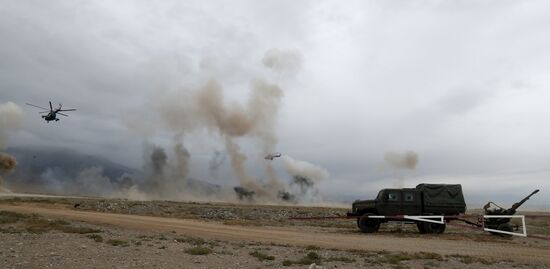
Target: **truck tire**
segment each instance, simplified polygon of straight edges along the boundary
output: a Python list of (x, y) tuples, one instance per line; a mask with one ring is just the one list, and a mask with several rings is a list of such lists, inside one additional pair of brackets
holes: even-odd
[[(372, 233), (377, 232), (380, 226), (380, 223), (378, 219), (367, 218), (369, 217), (367, 216), (374, 216), (374, 214), (370, 213), (366, 213), (363, 215), (364, 216), (359, 218), (357, 222), (358, 224), (359, 229), (364, 233)], [(363, 217), (366, 216), (368, 217)]]
[(416, 222), (416, 225), (421, 235), (422, 234), (426, 234), (426, 231), (424, 227), (424, 222)]
[(440, 234), (444, 232), (446, 227), (446, 225), (445, 224), (441, 224), (428, 222), (423, 222), (423, 226), (425, 233), (432, 234)]

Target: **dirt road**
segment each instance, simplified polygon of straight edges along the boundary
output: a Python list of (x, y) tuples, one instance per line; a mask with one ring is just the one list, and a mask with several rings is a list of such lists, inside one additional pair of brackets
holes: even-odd
[(193, 220), (155, 217), (119, 214), (113, 214), (54, 208), (33, 207), (26, 205), (20, 206), (0, 205), (0, 210), (5, 210), (23, 213), (31, 213), (98, 224), (109, 225), (125, 228), (152, 231), (174, 231), (181, 234), (220, 240), (241, 241), (252, 241), (264, 243), (287, 244), (302, 246), (312, 245), (327, 248), (350, 250), (424, 252), (431, 252), (446, 255), (456, 254), (490, 258), (550, 264), (550, 249), (529, 247), (514, 244), (436, 239), (432, 238), (403, 238), (385, 235), (343, 234), (333, 234), (307, 231), (302, 228), (274, 228), (225, 225), (216, 223)]

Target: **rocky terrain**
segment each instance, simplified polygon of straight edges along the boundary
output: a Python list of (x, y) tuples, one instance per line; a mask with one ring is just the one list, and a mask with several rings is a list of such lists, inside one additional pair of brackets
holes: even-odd
[[(468, 231), (457, 227), (449, 227), (448, 233), (440, 236), (419, 235), (413, 225), (385, 225), (378, 235), (366, 235), (358, 233), (353, 220), (307, 221), (297, 221), (287, 220), (292, 216), (331, 216), (344, 214), (347, 209), (315, 207), (265, 206), (242, 204), (193, 203), (157, 201), (145, 202), (83, 198), (32, 198), (0, 198), (0, 268), (540, 268), (549, 267), (550, 247), (547, 241), (528, 238), (503, 238), (491, 236), (485, 233)], [(543, 234), (547, 232), (548, 224), (547, 219), (536, 220), (534, 228)], [(535, 259), (521, 259), (521, 253), (534, 255)], [(496, 253), (475, 251), (476, 247), (488, 249)], [(517, 253), (517, 257), (512, 255), (503, 256), (498, 253)], [(537, 255), (547, 256), (536, 261)]]

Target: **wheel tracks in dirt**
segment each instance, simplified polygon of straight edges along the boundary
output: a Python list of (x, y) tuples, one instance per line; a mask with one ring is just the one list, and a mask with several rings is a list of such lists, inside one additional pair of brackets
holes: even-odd
[(301, 246), (313, 245), (325, 248), (349, 250), (417, 252), (430, 252), (445, 255), (461, 255), (490, 258), (498, 260), (510, 260), (528, 263), (537, 263), (550, 264), (550, 249), (537, 248), (518, 245), (487, 242), (448, 240), (433, 238), (405, 238), (383, 235), (369, 235), (329, 234), (289, 228), (235, 226), (194, 220), (146, 216), (93, 212), (68, 209), (5, 205), (0, 205), (0, 210), (5, 210), (23, 213), (31, 213), (86, 222), (147, 231), (174, 231), (185, 235), (202, 237), (213, 239), (235, 241), (250, 241), (271, 244), (287, 244)]

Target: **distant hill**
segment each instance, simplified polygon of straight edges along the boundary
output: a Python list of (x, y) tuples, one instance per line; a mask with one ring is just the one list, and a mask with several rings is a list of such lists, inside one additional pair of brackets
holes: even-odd
[(115, 179), (120, 177), (124, 174), (137, 175), (139, 171), (111, 161), (105, 158), (101, 157), (84, 154), (69, 150), (57, 148), (8, 148), (6, 152), (16, 157), (18, 163), (16, 171), (9, 178), (16, 178), (28, 182), (32, 182), (37, 179), (48, 169), (54, 169), (60, 172), (66, 177), (73, 178), (77, 176), (79, 172), (85, 169), (93, 167), (103, 167), (103, 175), (111, 179)]
[[(12, 147), (4, 151), (16, 157), (18, 164), (16, 170), (5, 177), (7, 185), (16, 191), (25, 191), (45, 193), (82, 194), (107, 193), (118, 188), (123, 188), (133, 184), (139, 184), (143, 178), (143, 171), (124, 166), (102, 157), (85, 154), (70, 150), (58, 148), (32, 148)], [(185, 181), (187, 187), (205, 194), (214, 194), (220, 191), (221, 186), (203, 181), (189, 178)], [(90, 171), (83, 176), (82, 171)]]

